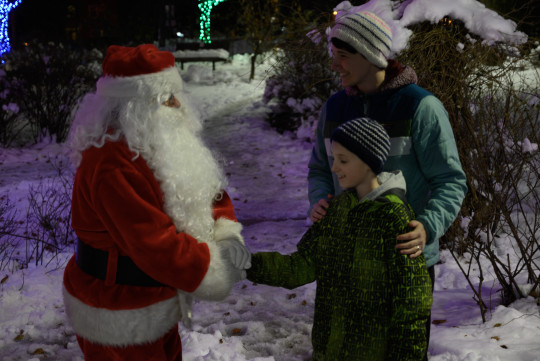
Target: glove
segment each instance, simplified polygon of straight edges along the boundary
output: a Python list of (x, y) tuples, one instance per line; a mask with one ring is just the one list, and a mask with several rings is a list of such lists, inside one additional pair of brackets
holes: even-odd
[(247, 269), (251, 267), (251, 254), (249, 250), (241, 243), (235, 239), (226, 239), (216, 243), (220, 247), (222, 256), (226, 259), (230, 260), (234, 267), (240, 270)]

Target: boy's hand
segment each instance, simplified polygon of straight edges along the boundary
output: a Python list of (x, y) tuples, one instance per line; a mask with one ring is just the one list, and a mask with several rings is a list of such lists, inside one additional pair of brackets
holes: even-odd
[(415, 258), (421, 255), (426, 244), (427, 236), (426, 230), (421, 222), (412, 219), (408, 225), (414, 229), (407, 233), (398, 236), (396, 240), (403, 241), (409, 241), (404, 243), (400, 243), (396, 245), (396, 248), (399, 249), (401, 254), (407, 254), (411, 258)]
[(311, 211), (310, 218), (312, 222), (315, 222), (323, 218), (326, 214), (326, 210), (329, 206), (329, 200), (333, 198), (333, 195), (329, 194), (328, 196), (328, 200), (326, 199), (320, 199), (318, 203), (314, 205)]

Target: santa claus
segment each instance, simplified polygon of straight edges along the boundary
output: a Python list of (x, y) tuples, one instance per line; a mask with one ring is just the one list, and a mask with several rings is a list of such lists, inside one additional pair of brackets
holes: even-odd
[(64, 275), (64, 299), (66, 311), (86, 360), (181, 360), (181, 342), (178, 332), (178, 323), (182, 314), (180, 300), (184, 295), (209, 300), (220, 300), (226, 297), (234, 284), (245, 277), (245, 269), (250, 267), (250, 254), (243, 244), (241, 225), (237, 223), (231, 201), (225, 191), (226, 179), (212, 152), (202, 142), (200, 135), (202, 124), (192, 111), (182, 90), (182, 81), (174, 63), (174, 56), (149, 44), (133, 47), (112, 46), (108, 48), (102, 67), (104, 75), (98, 80), (97, 90), (84, 98), (76, 114), (69, 136), (72, 160), (77, 167), (74, 182), (72, 204), (72, 226), (78, 237), (77, 252), (67, 264)]

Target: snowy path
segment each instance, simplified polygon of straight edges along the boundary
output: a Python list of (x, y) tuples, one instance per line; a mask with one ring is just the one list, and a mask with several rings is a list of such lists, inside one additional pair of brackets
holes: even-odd
[[(312, 145), (291, 139), (290, 135), (281, 135), (267, 125), (263, 118), (268, 109), (258, 101), (264, 91), (255, 84), (237, 84), (233, 91), (239, 93), (238, 100), (232, 104), (219, 104), (219, 93), (232, 90), (228, 84), (216, 84), (210, 95), (206, 87), (190, 86), (191, 96), (197, 99), (207, 116), (204, 136), (210, 147), (223, 157), (229, 180), (228, 190), (233, 200), (237, 217), (244, 226), (244, 236), (250, 251), (275, 250), (285, 253), (292, 251), (297, 241), (306, 230), (307, 192), (307, 162)], [(311, 348), (310, 334), (315, 286), (311, 284), (291, 291), (260, 285), (254, 285), (247, 280), (238, 284), (224, 303), (199, 302), (195, 305), (194, 332), (182, 331), (185, 360), (197, 360), (208, 352), (207, 359), (228, 360), (302, 360), (309, 358)], [(200, 337), (213, 340), (217, 343), (209, 349), (196, 347), (189, 349), (192, 340), (200, 345)], [(225, 343), (237, 344), (237, 355), (230, 354), (232, 345), (219, 344), (222, 335)], [(220, 335), (219, 341), (214, 335)]]
[[(198, 99), (208, 115), (205, 125), (204, 137), (211, 148), (217, 151), (224, 159), (226, 172), (229, 178), (229, 192), (235, 203), (238, 218), (244, 222), (250, 223), (259, 220), (305, 219), (308, 205), (307, 198), (307, 163), (312, 144), (292, 140), (290, 135), (280, 135), (265, 122), (263, 118), (268, 109), (257, 101), (262, 97), (262, 90), (258, 84), (240, 84), (233, 90), (226, 84), (216, 84), (214, 97), (206, 99), (209, 89), (203, 89), (204, 95), (197, 96), (197, 87), (191, 89), (192, 94)], [(219, 98), (219, 93), (227, 91), (238, 92), (240, 100), (227, 105), (216, 104), (215, 100)]]

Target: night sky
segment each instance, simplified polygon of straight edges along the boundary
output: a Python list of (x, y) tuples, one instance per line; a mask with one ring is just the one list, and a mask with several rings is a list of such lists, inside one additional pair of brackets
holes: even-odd
[[(103, 21), (111, 38), (106, 39), (110, 41), (131, 41), (136, 42), (157, 40), (160, 36), (158, 29), (163, 22), (164, 15), (162, 10), (165, 4), (174, 4), (176, 17), (176, 30), (184, 33), (187, 38), (199, 38), (199, 12), (197, 0), (154, 0), (150, 1), (120, 0), (23, 0), (21, 4), (10, 13), (9, 30), (12, 46), (19, 46), (25, 42), (31, 42), (35, 39), (42, 41), (71, 41), (69, 34), (64, 28), (82, 23), (87, 24), (89, 16), (85, 13), (89, 4), (106, 3), (108, 18)], [(227, 0), (214, 7), (212, 11), (212, 22), (213, 36), (241, 36), (237, 26), (240, 0)], [(326, 0), (305, 0), (303, 6), (313, 8), (319, 11), (330, 11), (335, 4)], [(77, 10), (70, 13), (67, 8), (71, 5)], [(163, 32), (161, 36), (168, 37)]]
[(14, 9), (9, 13), (9, 33), (13, 47), (17, 43), (28, 41), (34, 38), (40, 38), (50, 40), (61, 39), (64, 35), (64, 28), (66, 12), (65, 0), (22, 0), (22, 2)]
[[(174, 32), (180, 31), (188, 38), (197, 39), (199, 35), (199, 11), (196, 0), (152, 0), (148, 1), (134, 0), (22, 0), (21, 4), (9, 13), (9, 32), (12, 47), (20, 47), (26, 42), (32, 42), (36, 39), (40, 41), (74, 42), (67, 28), (79, 26), (81, 30), (75, 43), (81, 46), (97, 46), (96, 42), (121, 44), (149, 42), (174, 37)], [(212, 9), (212, 37), (242, 37), (241, 30), (238, 26), (240, 0), (226, 0)], [(339, 1), (332, 2), (327, 0), (300, 0), (303, 9), (312, 9), (317, 12), (330, 12)], [(166, 3), (175, 5), (175, 29), (163, 27), (165, 14), (162, 9)], [(88, 4), (105, 4), (106, 13), (98, 19), (91, 19), (88, 15)], [(532, 35), (537, 35), (539, 27), (529, 25), (525, 30)], [(351, 4), (356, 5), (366, 2), (352, 0)], [(540, 5), (535, 11), (540, 13)]]
[[(106, 12), (101, 18), (101, 23), (104, 24), (107, 39), (113, 41), (150, 41), (158, 38), (158, 26), (163, 23), (163, 15), (161, 11), (165, 3), (174, 3), (174, 1), (157, 0), (151, 1), (114, 0), (23, 0), (21, 4), (11, 11), (9, 21), (9, 30), (12, 46), (16, 46), (36, 39), (40, 41), (57, 41), (68, 42), (72, 40), (65, 27), (76, 27), (82, 23), (86, 26), (90, 23), (95, 24), (100, 20), (92, 20), (88, 13), (88, 4), (106, 3)], [(176, 17), (177, 23), (194, 34), (198, 27), (199, 13), (196, 0), (180, 0), (181, 6), (176, 5)], [(67, 10), (71, 4), (74, 11)]]

